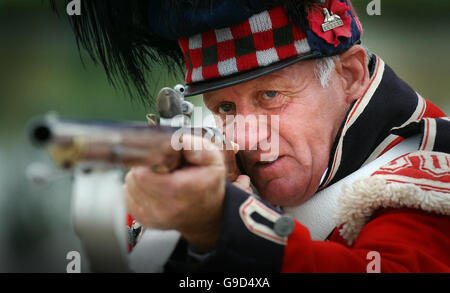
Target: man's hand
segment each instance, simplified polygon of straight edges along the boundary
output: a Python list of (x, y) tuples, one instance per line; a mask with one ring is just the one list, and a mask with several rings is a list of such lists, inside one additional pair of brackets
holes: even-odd
[[(134, 167), (127, 175), (125, 181), (125, 190), (127, 203), (130, 214), (145, 227), (166, 230), (178, 230), (189, 243), (201, 251), (208, 251), (213, 248), (220, 234), (226, 178), (226, 170), (222, 153), (209, 142), (199, 137), (183, 136), (183, 157), (189, 165), (172, 173), (163, 175), (153, 172), (150, 167)], [(203, 150), (195, 151), (188, 150), (193, 140), (203, 140)], [(192, 145), (198, 145), (198, 141)]]
[(253, 192), (253, 191), (250, 184), (251, 184), (251, 181), (249, 176), (245, 175), (239, 175), (236, 180), (236, 181), (232, 183), (237, 187), (245, 191), (250, 194), (254, 193)]

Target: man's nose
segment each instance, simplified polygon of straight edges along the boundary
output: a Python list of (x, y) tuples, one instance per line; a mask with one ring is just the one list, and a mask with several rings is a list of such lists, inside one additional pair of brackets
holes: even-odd
[(229, 125), (229, 120), (227, 124), (230, 126), (227, 130), (233, 132), (226, 134), (226, 137), (232, 137), (232, 140), (239, 145), (239, 149), (248, 151), (252, 150), (256, 150), (260, 149), (260, 145), (262, 141), (267, 141), (270, 136), (270, 118), (266, 115), (258, 114), (253, 112), (246, 115), (238, 114), (233, 117), (231, 125)]

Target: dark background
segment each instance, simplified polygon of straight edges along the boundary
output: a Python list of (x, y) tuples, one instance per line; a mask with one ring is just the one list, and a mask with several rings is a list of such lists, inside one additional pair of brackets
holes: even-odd
[[(32, 162), (39, 161), (51, 164), (44, 151), (33, 148), (26, 139), (25, 125), (33, 117), (54, 110), (64, 117), (141, 120), (152, 110), (137, 102), (133, 102), (122, 92), (114, 90), (108, 83), (102, 69), (95, 67), (85, 55), (85, 67), (81, 63), (73, 37), (66, 21), (52, 14), (45, 1), (35, 0), (0, 0), (0, 272), (66, 272), (66, 253), (72, 250), (80, 250), (80, 244), (74, 233), (70, 223), (70, 178), (66, 177), (47, 186), (35, 187), (28, 182), (25, 175), (27, 166)], [(450, 88), (450, 33), (449, 2), (440, 0), (414, 1), (410, 0), (396, 1), (381, 0), (382, 16), (367, 16), (366, 11), (367, 0), (353, 0), (365, 30), (363, 41), (368, 47), (380, 56), (405, 80), (424, 96), (442, 108), (446, 113), (450, 113), (450, 102), (448, 92)], [(170, 79), (162, 69), (154, 79), (154, 87), (172, 86), (183, 81)], [(86, 271), (86, 261), (81, 263)]]

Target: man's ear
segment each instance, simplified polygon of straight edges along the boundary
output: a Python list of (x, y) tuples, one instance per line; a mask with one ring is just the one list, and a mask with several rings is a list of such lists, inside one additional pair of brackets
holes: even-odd
[(369, 72), (367, 64), (367, 55), (366, 51), (363, 47), (359, 45), (355, 45), (345, 52), (340, 55), (340, 62), (337, 62), (336, 67), (336, 71), (341, 79), (344, 91), (347, 97), (347, 103), (351, 103), (356, 100), (362, 97), (363, 94), (368, 85), (369, 81)]

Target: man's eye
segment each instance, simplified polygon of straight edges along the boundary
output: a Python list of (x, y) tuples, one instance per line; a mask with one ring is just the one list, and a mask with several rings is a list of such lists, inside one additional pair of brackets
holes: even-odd
[(228, 114), (233, 111), (235, 107), (234, 104), (230, 103), (225, 103), (221, 105), (218, 108), (218, 112), (221, 114)]
[(265, 91), (263, 94), (263, 98), (266, 100), (271, 100), (277, 97), (279, 93), (276, 91)]

